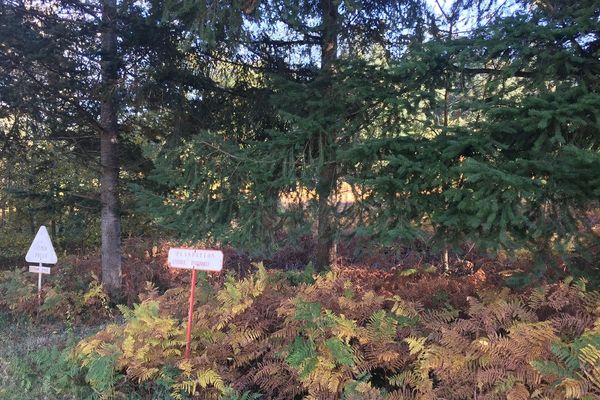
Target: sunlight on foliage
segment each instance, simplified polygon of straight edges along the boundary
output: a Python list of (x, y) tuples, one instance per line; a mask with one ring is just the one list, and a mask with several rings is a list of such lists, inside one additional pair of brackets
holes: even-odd
[[(86, 380), (99, 393), (108, 395), (121, 391), (125, 384), (156, 384), (168, 381), (172, 398), (258, 398), (289, 399), (299, 395), (305, 398), (384, 399), (488, 398), (527, 399), (583, 398), (600, 394), (600, 321), (597, 314), (597, 292), (588, 291), (581, 280), (563, 282), (522, 293), (514, 293), (507, 289), (494, 294), (486, 290), (468, 299), (466, 308), (460, 312), (448, 303), (429, 310), (414, 301), (403, 300), (401, 293), (388, 299), (363, 290), (335, 274), (317, 275), (313, 284), (292, 284), (284, 274), (268, 271), (258, 264), (256, 273), (239, 280), (228, 277), (215, 296), (203, 300), (197, 309), (192, 338), (192, 357), (188, 360), (182, 360), (185, 319), (173, 319), (168, 310), (187, 308), (185, 293), (173, 297), (171, 291), (130, 308), (120, 307), (126, 322), (120, 325), (110, 325), (97, 334), (80, 342), (71, 355), (87, 371)], [(178, 372), (168, 376), (168, 367)]]

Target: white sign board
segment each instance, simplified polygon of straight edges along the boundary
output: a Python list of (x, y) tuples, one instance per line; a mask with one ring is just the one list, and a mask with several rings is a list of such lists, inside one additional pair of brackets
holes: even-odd
[(177, 248), (170, 248), (168, 255), (168, 262), (171, 267), (175, 268), (192, 269), (217, 272), (222, 270), (223, 262), (223, 255), (222, 251), (197, 249)]
[(26, 255), (25, 260), (30, 263), (57, 264), (57, 257), (50, 239), (49, 235), (45, 226), (41, 226), (38, 231)]
[(51, 273), (51, 269), (50, 267), (36, 266), (29, 266), (29, 272), (41, 274), (49, 274)]

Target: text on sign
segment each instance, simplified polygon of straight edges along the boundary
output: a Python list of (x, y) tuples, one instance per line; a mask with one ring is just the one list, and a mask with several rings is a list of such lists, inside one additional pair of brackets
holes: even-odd
[(223, 254), (221, 251), (213, 250), (177, 248), (170, 248), (168, 255), (168, 262), (170, 266), (174, 268), (191, 269), (210, 271), (221, 271), (223, 264)]

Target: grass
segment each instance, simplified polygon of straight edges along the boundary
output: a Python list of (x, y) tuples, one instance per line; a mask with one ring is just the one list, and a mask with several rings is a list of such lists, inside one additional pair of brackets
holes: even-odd
[(92, 334), (103, 326), (89, 326), (73, 327), (62, 324), (42, 325), (25, 318), (17, 318), (0, 312), (0, 400), (61, 400), (89, 398), (92, 394), (83, 380), (76, 364), (69, 359), (69, 347), (81, 338)]

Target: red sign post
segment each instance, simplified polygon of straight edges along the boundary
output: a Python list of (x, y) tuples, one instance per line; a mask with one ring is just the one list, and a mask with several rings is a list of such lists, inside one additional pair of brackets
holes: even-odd
[(189, 359), (190, 355), (191, 337), (196, 280), (196, 271), (198, 270), (218, 272), (222, 270), (223, 260), (223, 255), (222, 251), (197, 249), (177, 248), (170, 248), (168, 256), (168, 263), (173, 268), (188, 269), (192, 270), (189, 301), (188, 318), (186, 334), (186, 343), (185, 358)]

